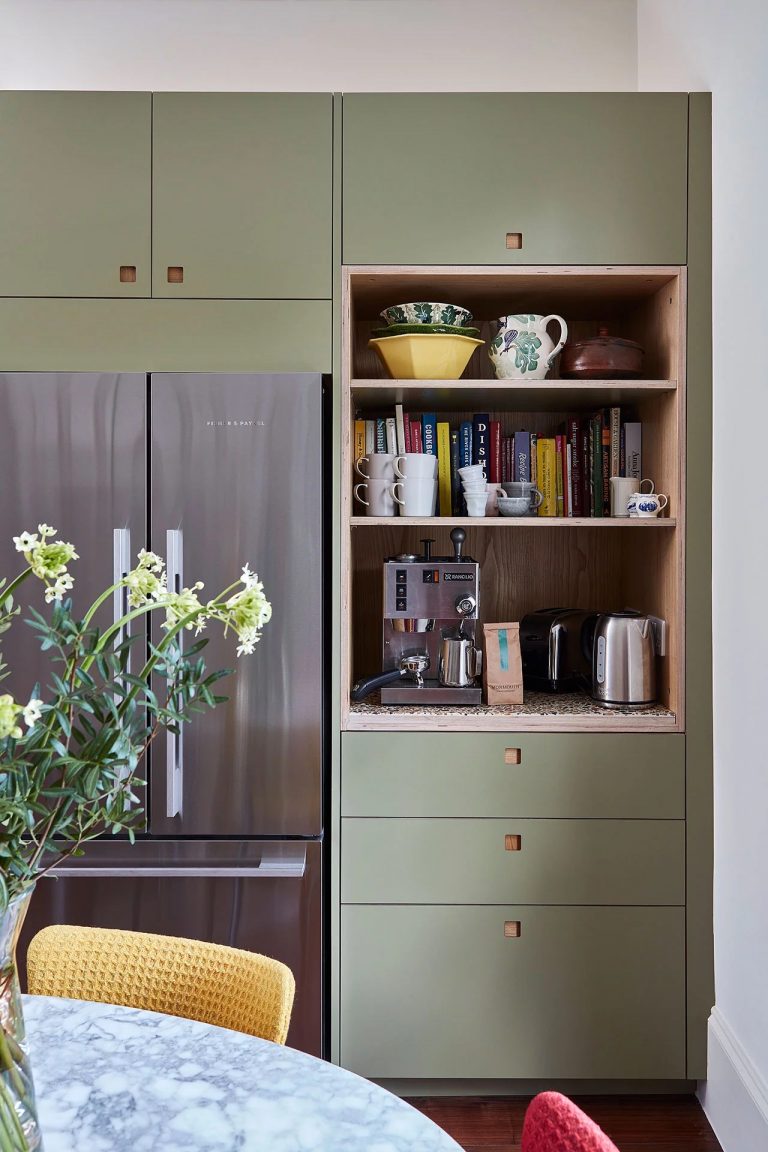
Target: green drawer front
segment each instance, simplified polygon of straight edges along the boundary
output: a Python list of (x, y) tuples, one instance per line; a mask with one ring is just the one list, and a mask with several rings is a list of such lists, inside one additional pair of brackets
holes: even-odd
[[(0, 296), (149, 296), (151, 281), (151, 94), (123, 92), (50, 92), (0, 92)], [(121, 280), (121, 266), (135, 270), (135, 280)]]
[[(342, 907), (341, 978), (341, 1063), (363, 1076), (385, 1078), (681, 1078), (685, 1076), (685, 1026), (684, 911), (676, 908), (449, 907), (356, 905)], [(505, 923), (520, 925), (520, 938), (505, 937)]]
[(685, 900), (685, 829), (682, 821), (534, 820), (348, 819), (342, 820), (342, 902), (350, 903), (436, 904), (479, 903), (625, 905), (683, 905)]
[[(325, 94), (293, 93), (160, 93), (153, 97), (153, 295), (162, 297), (331, 298), (332, 194), (332, 96)], [(183, 267), (183, 281), (169, 284), (168, 267)], [(300, 343), (304, 334), (298, 326), (289, 339)]]
[[(19, 300), (4, 299), (0, 301), (0, 343), (3, 371), (100, 371), (301, 372), (331, 372), (331, 303), (320, 301)], [(303, 338), (295, 339), (299, 329)]]
[[(343, 259), (346, 264), (452, 264), (685, 263), (686, 257), (687, 166), (687, 94), (683, 93), (453, 94), (352, 94), (343, 98)], [(522, 249), (506, 248), (506, 233), (522, 233)]]
[[(684, 735), (626, 734), (592, 734), (346, 733), (342, 737), (342, 812), (343, 816), (472, 817), (529, 817), (681, 819), (685, 816), (685, 739)], [(520, 764), (505, 763), (505, 750), (520, 750)]]

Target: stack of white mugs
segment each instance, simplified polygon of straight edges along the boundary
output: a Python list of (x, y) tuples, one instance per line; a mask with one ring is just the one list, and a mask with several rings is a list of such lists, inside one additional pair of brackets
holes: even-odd
[(354, 498), (365, 506), (367, 515), (380, 517), (395, 516), (399, 508), (400, 515), (412, 517), (430, 517), (436, 514), (438, 487), (438, 459), (432, 454), (410, 453), (399, 455), (377, 453), (359, 458), (355, 464), (355, 470), (364, 480), (354, 486)]

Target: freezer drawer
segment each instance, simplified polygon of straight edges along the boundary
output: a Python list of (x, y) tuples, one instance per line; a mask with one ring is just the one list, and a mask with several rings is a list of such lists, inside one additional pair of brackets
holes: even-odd
[(18, 956), (24, 962), (28, 941), (43, 925), (65, 923), (159, 933), (207, 940), (271, 956), (289, 965), (296, 979), (296, 996), (287, 1044), (318, 1056), (322, 1055), (321, 888), (321, 845), (319, 841), (199, 842), (142, 842), (133, 845), (113, 842), (91, 844), (82, 859), (66, 862), (57, 872), (39, 881), (26, 922)]

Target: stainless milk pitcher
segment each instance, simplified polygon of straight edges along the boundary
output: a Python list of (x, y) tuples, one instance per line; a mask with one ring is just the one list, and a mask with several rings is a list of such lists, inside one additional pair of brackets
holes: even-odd
[(482, 665), (482, 654), (473, 644), (471, 639), (461, 637), (444, 638), (441, 643), (438, 674), (440, 684), (449, 687), (467, 687), (473, 685), (475, 678), (480, 674)]

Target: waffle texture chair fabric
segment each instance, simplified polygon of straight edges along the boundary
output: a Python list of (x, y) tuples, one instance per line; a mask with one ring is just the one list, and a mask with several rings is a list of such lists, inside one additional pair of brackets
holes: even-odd
[(604, 1132), (575, 1104), (565, 1096), (557, 1092), (544, 1092), (533, 1098), (526, 1111), (522, 1136), (522, 1152), (618, 1152), (617, 1148)]
[(140, 1008), (209, 1023), (285, 1044), (295, 991), (294, 976), (285, 964), (262, 955), (208, 942), (132, 931), (57, 925), (44, 928), (30, 942), (27, 961), (29, 991), (33, 994), (64, 997)]

